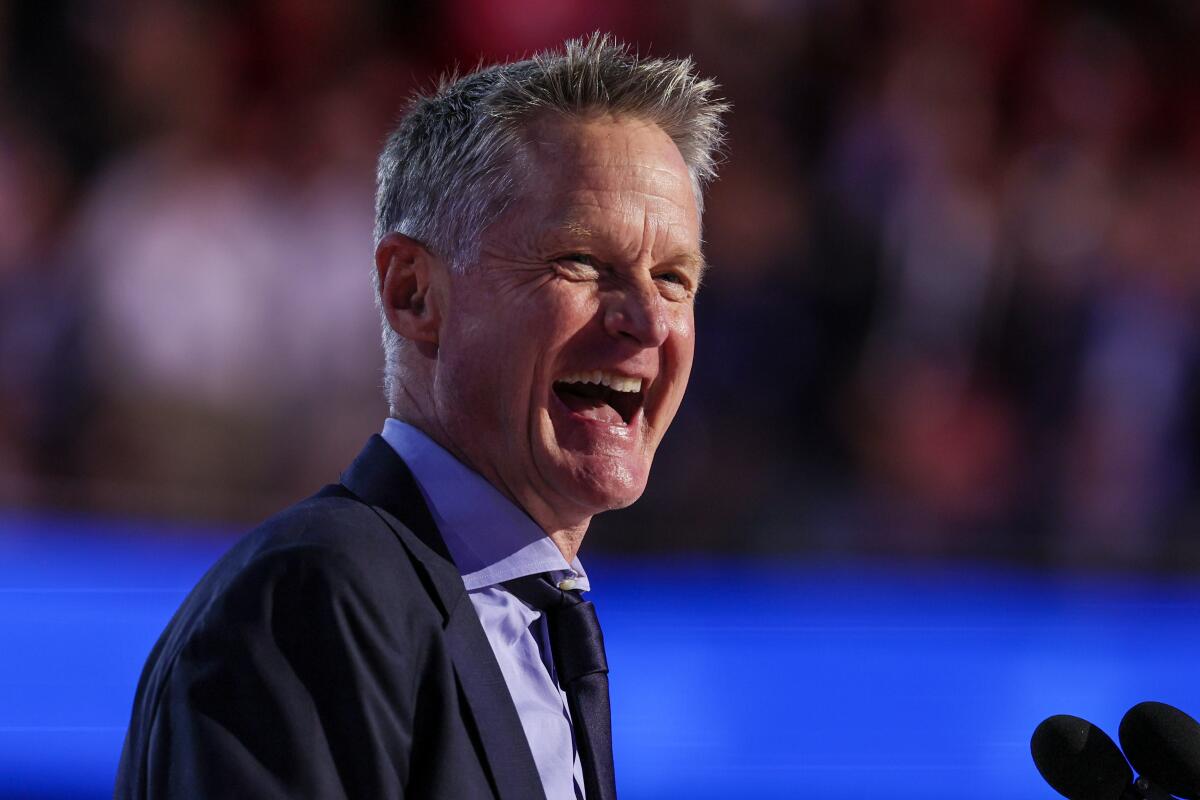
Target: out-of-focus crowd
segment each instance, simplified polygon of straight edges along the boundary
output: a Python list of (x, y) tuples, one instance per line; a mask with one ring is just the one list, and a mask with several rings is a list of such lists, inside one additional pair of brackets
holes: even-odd
[(377, 321), (370, 293), (373, 158), (405, 98), (449, 66), (521, 54), (594, 29), (610, 30), (654, 54), (692, 54), (733, 103), (728, 158), (709, 196), (705, 233), (712, 269), (698, 301), (699, 343), (691, 390), (660, 456), (647, 496), (631, 510), (596, 519), (590, 549), (744, 552), (909, 553), (1142, 566), (1200, 567), (1200, 64), (1200, 6), (1185, 0), (1140, 3), (1013, 0), (713, 0), (706, 2), (479, 0), (344, 3), (333, 0), (85, 0), (0, 5), (0, 503), (10, 506), (245, 520), (270, 511), (331, 479), (383, 420)]

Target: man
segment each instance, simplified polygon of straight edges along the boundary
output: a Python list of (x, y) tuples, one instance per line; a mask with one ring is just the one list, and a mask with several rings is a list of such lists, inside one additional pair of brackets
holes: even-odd
[(644, 489), (654, 453), (682, 398), (693, 354), (693, 301), (704, 271), (700, 245), (701, 187), (712, 175), (723, 107), (687, 61), (641, 60), (603, 36), (531, 60), (480, 70), (417, 100), (389, 140), (379, 162), (376, 235), (377, 299), (383, 317), (389, 419), (338, 483), (272, 519), (235, 546), (192, 591), (152, 652), (140, 682), (118, 778), (117, 797), (615, 798), (602, 641), (591, 606), (577, 595), (590, 586), (576, 554), (594, 513), (631, 504)]

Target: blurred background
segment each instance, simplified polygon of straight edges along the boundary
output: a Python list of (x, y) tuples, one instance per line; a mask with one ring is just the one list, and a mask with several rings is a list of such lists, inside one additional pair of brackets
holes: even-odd
[[(1200, 687), (1186, 687), (1176, 651), (1153, 681), (1128, 647), (1131, 620), (1166, 625), (1152, 641), (1198, 639), (1200, 549), (1200, 6), (1190, 0), (667, 0), (456, 0), (412, 2), (309, 0), (61, 0), (0, 3), (0, 557), (0, 637), (15, 654), (0, 676), (0, 789), (6, 797), (103, 796), (112, 776), (139, 664), (187, 588), (239, 530), (332, 481), (384, 419), (377, 323), (370, 290), (374, 156), (407, 97), (448, 69), (519, 56), (599, 28), (655, 55), (692, 55), (733, 104), (727, 160), (709, 194), (705, 236), (712, 269), (698, 300), (698, 353), (688, 398), (659, 456), (647, 495), (633, 508), (596, 519), (585, 552), (609, 578), (617, 610), (665, 571), (709, 592), (743, 591), (745, 615), (715, 623), (698, 599), (691, 617), (627, 618), (629, 637), (668, 618), (718, 674), (745, 675), (747, 659), (793, 657), (789, 671), (815, 663), (803, 630), (824, 630), (824, 697), (852, 684), (878, 709), (905, 693), (844, 669), (886, 641), (860, 632), (916, 630), (893, 641), (936, 686), (990, 664), (996, 680), (1062, 673), (1060, 684), (1025, 680), (1013, 698), (982, 687), (942, 696), (939, 736), (961, 745), (955, 702), (1026, 702), (986, 752), (943, 769), (1031, 773), (1026, 736), (1064, 693), (1115, 717), (1139, 699), (1163, 699), (1200, 713)], [(701, 741), (662, 752), (663, 731), (635, 723), (653, 691), (631, 688), (613, 704), (628, 744), (626, 796), (675, 797), (652, 780), (676, 764), (745, 763), (734, 743), (718, 757)], [(757, 795), (787, 797), (831, 774), (823, 797), (864, 797), (888, 765), (784, 758), (755, 772)], [(120, 649), (97, 640), (85, 663), (104, 672), (103, 707), (46, 722), (66, 685), (81, 686), (76, 637), (120, 630)], [(1096, 633), (1107, 675), (1091, 694), (1061, 662), (1079, 631)], [(946, 651), (980, 656), (956, 666), (922, 648), (920, 630), (971, 635)], [(892, 754), (886, 736), (868, 747), (833, 735), (795, 745)], [(862, 613), (830, 634), (820, 613), (835, 596)], [(1003, 784), (996, 797), (1048, 797), (1035, 773), (1026, 784)], [(690, 786), (690, 796), (733, 796), (715, 776)], [(1008, 628), (1042, 631), (1042, 646), (992, 635)], [(812, 697), (791, 695), (802, 718)]]

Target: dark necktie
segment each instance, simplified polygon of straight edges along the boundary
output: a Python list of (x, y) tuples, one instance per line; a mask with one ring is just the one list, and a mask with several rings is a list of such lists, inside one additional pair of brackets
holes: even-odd
[(578, 592), (560, 590), (543, 574), (514, 579), (503, 584), (507, 591), (545, 614), (553, 658), (560, 685), (566, 695), (583, 768), (586, 796), (590, 800), (617, 800), (611, 741), (611, 720), (606, 659), (602, 635), (593, 604), (582, 599)]

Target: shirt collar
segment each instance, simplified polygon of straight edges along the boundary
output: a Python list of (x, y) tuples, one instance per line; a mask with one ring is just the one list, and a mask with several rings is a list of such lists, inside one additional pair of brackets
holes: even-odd
[(591, 587), (578, 557), (568, 563), (554, 543), (528, 515), (477, 473), (460, 462), (416, 427), (389, 417), (381, 435), (405, 462), (414, 476), (449, 552), (459, 570), (468, 591), (495, 585), (511, 579), (544, 572), (552, 573), (555, 579), (575, 578), (577, 589), (588, 591)]

